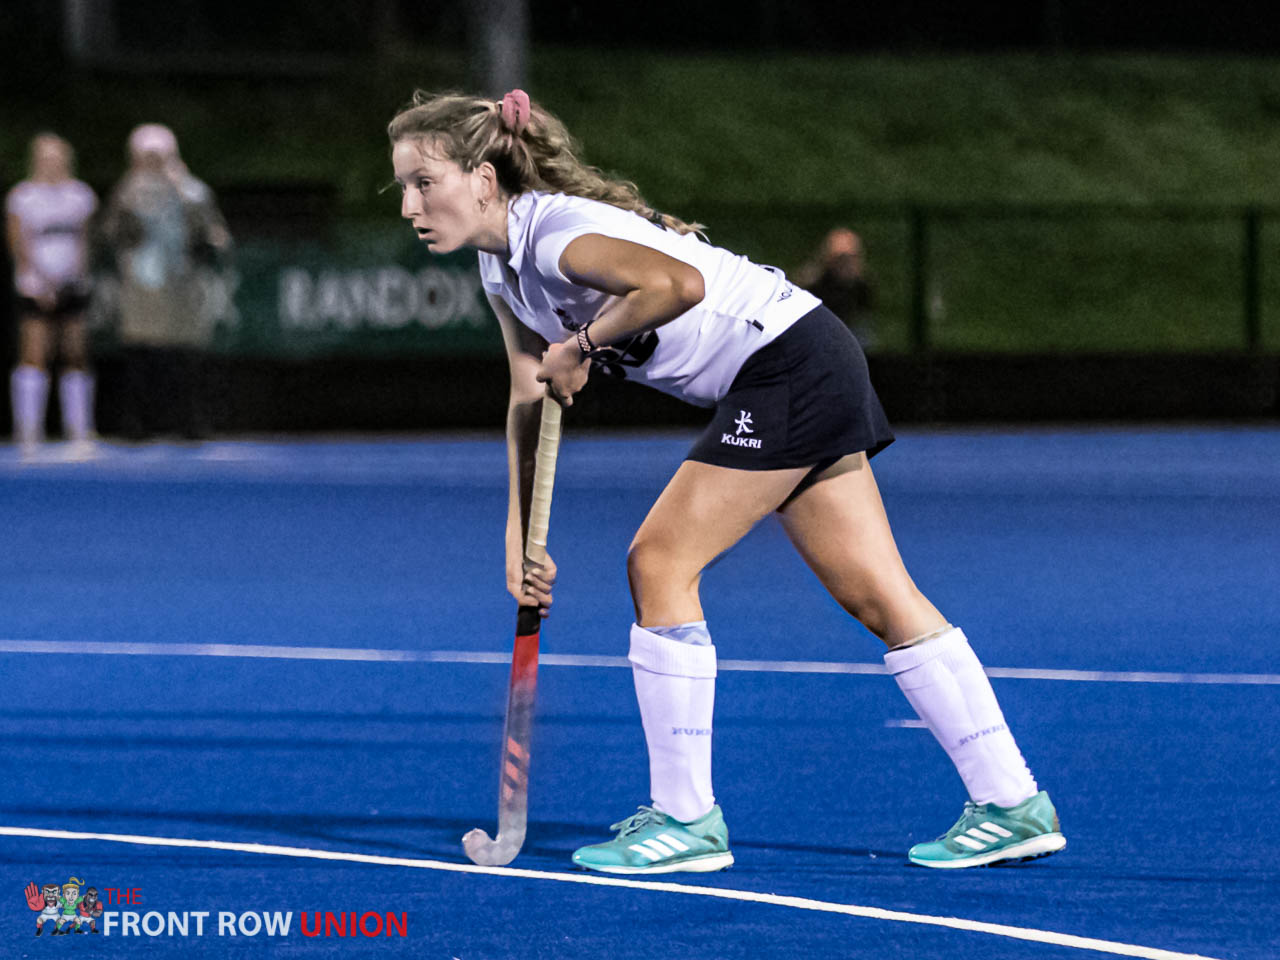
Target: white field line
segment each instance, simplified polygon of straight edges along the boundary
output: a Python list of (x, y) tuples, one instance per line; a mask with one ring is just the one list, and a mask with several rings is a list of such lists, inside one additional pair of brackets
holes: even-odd
[(304, 859), (341, 861), (442, 871), (623, 888), (751, 902), (886, 921), (927, 925), (1148, 960), (1215, 960), (1204, 956), (1067, 934), (952, 917), (935, 916), (752, 891), (653, 881), (641, 881), (584, 873), (568, 873), (396, 857), (263, 844), (119, 834), (77, 832), (0, 825), (0, 836), (99, 841), (149, 846), (241, 852)]
[[(140, 656), (220, 657), (326, 661), (509, 664), (510, 654), (502, 652), (287, 646), (250, 644), (208, 644), (0, 639), (0, 653), (23, 654), (86, 654)], [(1280, 685), (1280, 674), (1261, 674), (1094, 671), (1063, 669), (988, 667), (985, 672), (992, 678), (1081, 682), (1246, 685)], [(729, 672), (870, 675), (885, 675), (887, 669), (880, 663), (808, 661), (734, 660), (719, 660), (718, 670)], [(543, 653), (539, 662), (545, 666), (630, 668), (628, 658), (619, 656)]]

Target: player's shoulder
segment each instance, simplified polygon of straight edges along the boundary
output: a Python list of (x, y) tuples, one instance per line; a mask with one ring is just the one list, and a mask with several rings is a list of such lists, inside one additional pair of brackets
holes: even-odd
[(60, 191), (64, 204), (68, 209), (86, 217), (92, 214), (96, 208), (98, 203), (96, 192), (86, 182), (76, 179), (69, 179), (59, 185)]
[(205, 182), (187, 171), (178, 181), (178, 188), (183, 197), (188, 203), (197, 204), (208, 204), (213, 202), (213, 189)]
[(511, 255), (509, 265), (518, 274), (531, 269), (550, 281), (562, 283), (568, 282), (560, 273), (558, 263), (564, 247), (576, 237), (596, 232), (609, 236), (630, 239), (642, 238), (646, 229), (656, 229), (643, 218), (634, 213), (601, 201), (567, 194), (531, 191), (515, 197), (509, 208), (508, 239)]
[(560, 230), (583, 224), (617, 225), (622, 224), (645, 224), (644, 219), (632, 212), (599, 200), (569, 194), (532, 192), (524, 195), (529, 198), (527, 214), (531, 230), (539, 232)]
[(5, 201), (6, 209), (12, 212), (17, 210), (23, 204), (27, 202), (36, 186), (32, 180), (22, 180), (15, 184), (6, 194)]
[[(595, 232), (607, 236), (647, 243), (654, 242), (653, 233), (661, 233), (662, 229), (635, 212), (599, 200), (563, 194), (534, 194), (527, 216), (527, 224), (523, 229), (523, 243), (543, 255), (552, 250), (556, 261), (565, 244), (576, 237)], [(538, 256), (539, 263), (545, 260), (546, 256)]]
[(85, 200), (96, 203), (97, 199), (97, 194), (89, 184), (79, 179), (72, 179), (68, 181), (68, 190), (79, 199)]

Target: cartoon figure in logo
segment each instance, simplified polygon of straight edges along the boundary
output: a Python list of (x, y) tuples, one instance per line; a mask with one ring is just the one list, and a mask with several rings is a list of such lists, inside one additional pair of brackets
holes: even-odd
[(88, 925), (90, 934), (100, 934), (96, 926), (96, 919), (103, 914), (103, 906), (98, 897), (98, 890), (91, 886), (86, 889), (82, 901), (79, 906), (75, 933), (80, 934), (86, 933), (84, 927)]
[(59, 905), (61, 913), (53, 935), (64, 935), (72, 933), (72, 928), (78, 925), (78, 909), (84, 898), (80, 893), (83, 881), (72, 876), (67, 883), (62, 885)]
[(59, 913), (59, 889), (57, 884), (49, 883), (40, 888), (33, 882), (27, 885), (24, 891), (28, 907), (33, 911), (38, 911), (36, 936), (41, 936), (46, 922), (54, 922), (56, 931)]

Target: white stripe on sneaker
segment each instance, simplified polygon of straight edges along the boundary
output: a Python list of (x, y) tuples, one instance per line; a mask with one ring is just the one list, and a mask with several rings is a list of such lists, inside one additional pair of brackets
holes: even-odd
[(993, 832), (1003, 838), (1009, 838), (1013, 836), (1011, 832), (998, 825), (988, 821), (981, 824), (982, 829)]
[(673, 856), (676, 852), (671, 848), (655, 838), (642, 841), (642, 845), (658, 853), (662, 857), (666, 857)]
[(958, 843), (976, 851), (980, 851), (984, 849), (986, 845), (970, 838), (964, 835), (958, 835), (952, 839)]
[(977, 827), (969, 829), (965, 832), (970, 836), (988, 843), (995, 843), (999, 838), (993, 834), (985, 832)]
[(667, 833), (659, 834), (656, 839), (666, 844), (679, 852), (687, 852), (690, 848), (677, 838)]
[(638, 844), (629, 845), (629, 849), (644, 856), (651, 862), (655, 862), (661, 858), (657, 853), (645, 846)]

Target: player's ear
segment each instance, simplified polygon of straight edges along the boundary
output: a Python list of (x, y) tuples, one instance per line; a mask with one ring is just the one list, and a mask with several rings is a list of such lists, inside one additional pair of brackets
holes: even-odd
[(494, 201), (500, 192), (496, 170), (492, 163), (488, 161), (483, 161), (474, 170), (477, 195), (476, 200)]

